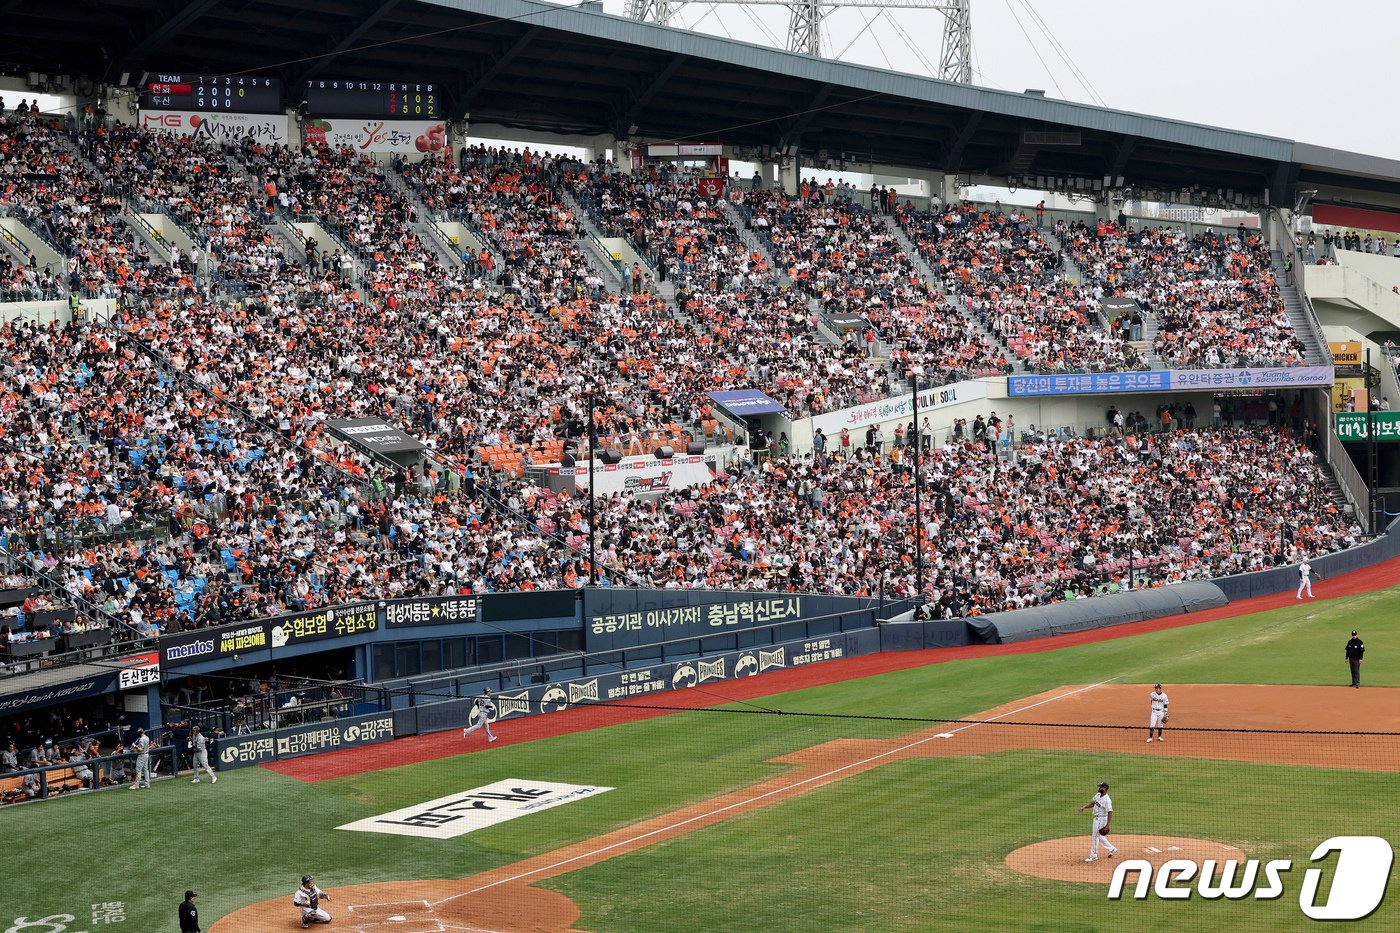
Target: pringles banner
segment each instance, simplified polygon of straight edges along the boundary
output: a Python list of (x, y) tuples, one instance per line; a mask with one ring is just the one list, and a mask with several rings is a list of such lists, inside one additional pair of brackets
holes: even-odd
[(376, 153), (405, 153), (442, 154), (447, 148), (445, 123), (438, 121), (394, 121), (371, 118), (309, 118), (302, 124), (306, 144), (322, 143), (334, 148), (349, 147), (359, 152)]

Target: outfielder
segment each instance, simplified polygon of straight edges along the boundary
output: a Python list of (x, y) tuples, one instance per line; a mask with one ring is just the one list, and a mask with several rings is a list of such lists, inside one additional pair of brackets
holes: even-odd
[(495, 742), (496, 738), (490, 729), (490, 716), (496, 712), (496, 707), (491, 695), (491, 688), (485, 688), (482, 696), (478, 697), (473, 725), (464, 728), (462, 734), (464, 738), (477, 729), (484, 729), (489, 742)]
[(1169, 702), (1167, 694), (1163, 691), (1161, 683), (1157, 683), (1153, 692), (1149, 696), (1151, 710), (1148, 731), (1147, 743), (1151, 743), (1153, 739), (1153, 729), (1156, 729), (1158, 741), (1164, 741), (1162, 726), (1169, 720), (1168, 709)]
[(331, 917), (328, 912), (320, 908), (319, 903), (322, 899), (329, 900), (330, 896), (315, 884), (313, 875), (305, 874), (302, 878), (302, 884), (296, 891), (294, 895), (294, 905), (300, 910), (302, 927), (307, 928), (312, 923), (331, 923)]
[(191, 729), (191, 734), (187, 744), (188, 748), (193, 749), (194, 777), (192, 783), (200, 783), (200, 772), (201, 768), (209, 774), (212, 783), (217, 783), (218, 777), (210, 765), (208, 758), (208, 741), (201, 731), (200, 726), (194, 725)]
[(1295, 599), (1302, 600), (1304, 591), (1306, 590), (1308, 598), (1315, 598), (1312, 589), (1312, 582), (1313, 570), (1310, 561), (1305, 557), (1299, 567), (1299, 585)]
[(1079, 812), (1093, 808), (1091, 854), (1084, 862), (1095, 862), (1098, 858), (1098, 850), (1101, 843), (1107, 849), (1107, 856), (1111, 858), (1117, 851), (1108, 838), (1113, 811), (1112, 801), (1107, 792), (1109, 787), (1108, 782), (1099, 782), (1098, 792), (1090, 802), (1079, 808)]
[(131, 745), (137, 752), (135, 771), (135, 777), (130, 789), (149, 788), (151, 779), (150, 753), (151, 741), (144, 729), (138, 729), (138, 735)]

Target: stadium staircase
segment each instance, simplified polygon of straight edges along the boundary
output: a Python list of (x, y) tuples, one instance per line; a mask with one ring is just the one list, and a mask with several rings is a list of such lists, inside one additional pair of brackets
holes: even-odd
[(790, 287), (794, 284), (786, 271), (777, 261), (768, 243), (760, 239), (740, 215), (734, 205), (727, 200), (719, 199), (719, 204), (742, 241), (751, 252), (767, 256), (774, 279), (780, 286)]
[(433, 253), (448, 270), (463, 267), (463, 263), (460, 250), (432, 219), (433, 213), (422, 200), (417, 191), (396, 171), (388, 170), (385, 174), (390, 187), (398, 191), (412, 206), (419, 220), (409, 224), (409, 228), (416, 234), (421, 244)]
[(1330, 365), (1330, 352), (1326, 347), (1315, 313), (1305, 294), (1294, 285), (1288, 283), (1282, 253), (1275, 249), (1271, 254), (1272, 268), (1276, 275), (1289, 321), (1300, 341), (1304, 344), (1306, 361), (1310, 365)]
[(1024, 366), (1001, 337), (981, 322), (957, 292), (944, 287), (941, 278), (936, 274), (923, 255), (892, 214), (879, 214), (880, 219), (895, 237), (916, 271), (926, 283), (938, 291), (964, 320), (970, 330), (978, 334), (994, 349), (1000, 351), (1011, 364), (1015, 372), (1024, 371)]
[(590, 214), (573, 194), (567, 190), (561, 189), (560, 194), (563, 202), (571, 212), (577, 222), (580, 232), (576, 245), (589, 267), (601, 277), (608, 288), (620, 288), (623, 280), (618, 263), (603, 244), (600, 230)]

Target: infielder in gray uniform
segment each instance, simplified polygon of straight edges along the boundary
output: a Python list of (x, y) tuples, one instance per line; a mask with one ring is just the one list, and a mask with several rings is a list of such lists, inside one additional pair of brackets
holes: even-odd
[(201, 768), (209, 774), (212, 783), (217, 783), (218, 777), (210, 765), (208, 758), (208, 739), (202, 734), (200, 726), (196, 725), (191, 727), (191, 732), (187, 745), (193, 752), (194, 777), (192, 783), (200, 784), (200, 772)]
[(132, 746), (137, 752), (134, 782), (130, 788), (134, 790), (144, 787), (149, 789), (151, 777), (150, 756), (151, 741), (144, 729), (138, 729), (138, 734)]
[(464, 738), (477, 729), (484, 729), (489, 742), (495, 742), (496, 738), (490, 728), (490, 716), (495, 713), (496, 707), (491, 695), (491, 688), (485, 688), (482, 696), (478, 697), (473, 725), (463, 729)]

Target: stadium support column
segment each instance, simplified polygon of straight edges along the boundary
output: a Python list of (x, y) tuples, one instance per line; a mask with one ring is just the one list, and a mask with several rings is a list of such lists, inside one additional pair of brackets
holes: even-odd
[(961, 187), (959, 183), (959, 176), (955, 174), (943, 174), (940, 179), (937, 193), (943, 206), (954, 205), (961, 203)]
[(790, 196), (796, 196), (800, 190), (800, 167), (798, 159), (794, 156), (785, 159), (780, 165), (780, 186), (784, 193)]
[(780, 185), (779, 178), (780, 164), (776, 162), (762, 162), (761, 165), (761, 171), (763, 179), (763, 188), (771, 190), (776, 185)]

